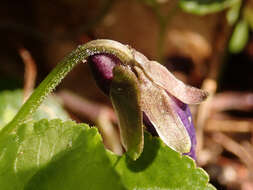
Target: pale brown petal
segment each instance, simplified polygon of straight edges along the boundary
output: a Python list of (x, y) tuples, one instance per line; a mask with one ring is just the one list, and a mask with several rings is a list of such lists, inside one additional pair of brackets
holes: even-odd
[(168, 92), (183, 102), (187, 104), (196, 104), (200, 103), (207, 98), (208, 94), (207, 92), (197, 88), (189, 86), (185, 84), (181, 81), (176, 78), (167, 68), (155, 61), (150, 61), (142, 54), (134, 50), (132, 50), (134, 57), (138, 64), (143, 70), (148, 77), (155, 83), (166, 90)]
[(176, 112), (173, 108), (172, 103), (171, 97), (167, 94), (165, 90), (160, 87), (149, 80), (143, 72), (137, 65), (134, 68), (138, 76), (141, 92), (141, 108), (145, 113), (155, 128), (160, 137), (164, 142), (166, 144), (175, 150), (182, 153), (188, 153), (191, 148), (191, 140), (182, 122)]

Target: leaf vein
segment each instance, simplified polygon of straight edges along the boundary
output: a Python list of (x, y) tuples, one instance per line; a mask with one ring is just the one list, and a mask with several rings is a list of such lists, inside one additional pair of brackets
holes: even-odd
[(40, 163), (40, 159), (41, 149), (42, 141), (40, 137), (38, 151), (37, 156), (37, 160), (36, 164), (37, 162), (37, 167), (39, 167)]

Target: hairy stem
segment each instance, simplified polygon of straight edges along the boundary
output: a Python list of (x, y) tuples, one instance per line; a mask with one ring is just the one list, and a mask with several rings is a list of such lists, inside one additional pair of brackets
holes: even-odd
[(87, 58), (92, 55), (99, 53), (108, 53), (113, 54), (119, 58), (122, 63), (130, 62), (133, 58), (130, 48), (119, 43), (111, 40), (94, 40), (79, 47), (64, 58), (47, 77), (43, 80), (30, 97), (24, 104), (11, 122), (3, 128), (0, 134), (7, 133), (15, 133), (18, 126), (24, 123), (30, 119), (32, 115), (38, 108), (45, 99), (56, 87), (62, 80), (77, 64), (81, 62), (85, 63)]

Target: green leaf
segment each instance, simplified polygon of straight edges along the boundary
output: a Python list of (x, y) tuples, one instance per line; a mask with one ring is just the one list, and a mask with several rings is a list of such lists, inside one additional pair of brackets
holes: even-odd
[(241, 4), (242, 3), (241, 0), (239, 1), (232, 6), (231, 7), (227, 12), (226, 16), (228, 23), (232, 26), (234, 24), (235, 24), (239, 17), (240, 16)]
[[(19, 110), (23, 103), (23, 92), (20, 90), (17, 90), (13, 91), (4, 91), (0, 93), (0, 100), (1, 104), (0, 105), (0, 129), (9, 122), (11, 121), (11, 120)], [(67, 120), (69, 118), (67, 114), (63, 109), (59, 101), (56, 97), (52, 96), (49, 96), (45, 102), (41, 105), (38, 111), (34, 113), (33, 118), (33, 120), (39, 120), (45, 118), (50, 119), (54, 119), (58, 118), (63, 120)]]
[(122, 181), (127, 188), (128, 189), (150, 189), (154, 190), (158, 189), (181, 190), (191, 190), (216, 189), (211, 187), (208, 183), (209, 178), (202, 168), (196, 168), (195, 162), (189, 157), (180, 155), (179, 153), (171, 149), (163, 143), (159, 138), (155, 138), (145, 133), (145, 138), (144, 149), (143, 153), (137, 161), (133, 161), (124, 156), (120, 159), (111, 160), (114, 166), (115, 164), (115, 168), (121, 177)]
[(160, 189), (179, 190), (187, 190), (191, 189), (198, 190), (215, 190), (208, 182), (208, 177), (204, 170), (196, 167), (194, 162), (190, 157), (181, 155), (168, 147), (158, 138), (154, 138), (149, 135), (145, 134), (145, 145), (144, 150), (139, 159), (135, 162), (125, 155), (118, 156), (106, 150), (103, 145), (101, 137), (95, 128), (90, 128), (84, 124), (76, 124), (72, 121), (62, 122), (58, 120), (47, 121), (46, 119), (32, 124), (32, 122), (19, 126), (15, 134), (1, 134), (0, 139), (0, 188), (6, 190), (53, 190), (57, 189), (66, 190), (72, 189), (76, 190), (87, 189), (91, 190), (110, 189), (118, 190), (125, 189), (133, 190), (136, 189), (144, 189), (155, 190)]
[(216, 189), (213, 185), (209, 184), (208, 184), (204, 190), (215, 190)]
[(239, 21), (237, 25), (236, 25), (232, 35), (229, 42), (229, 51), (232, 53), (238, 53), (242, 51), (246, 45), (248, 41), (249, 35), (249, 26), (247, 22), (248, 21), (242, 20), (240, 21)]
[(122, 139), (122, 143), (127, 151), (127, 153), (131, 158), (135, 160), (139, 157), (142, 152), (143, 148), (143, 130), (142, 115), (140, 95), (138, 81), (135, 75), (128, 66), (116, 66), (113, 71), (114, 76), (112, 82), (110, 89), (110, 96), (114, 109), (116, 112), (119, 119), (119, 126)]
[(186, 12), (193, 13), (191, 14), (203, 15), (218, 12), (228, 8), (239, 2), (241, 0), (180, 0), (179, 3), (180, 7)]
[[(119, 177), (112, 168), (103, 145), (100, 136), (95, 128), (91, 129), (86, 125), (82, 124), (78, 125), (71, 121), (63, 123), (59, 120), (53, 120), (49, 122), (46, 120), (42, 120), (34, 124), (30, 123), (19, 126), (16, 134), (0, 135), (0, 188), (6, 190), (39, 189), (69, 189), (103, 189), (107, 187), (106, 189), (124, 189), (120, 182)], [(46, 175), (42, 175), (46, 172), (50, 172)]]

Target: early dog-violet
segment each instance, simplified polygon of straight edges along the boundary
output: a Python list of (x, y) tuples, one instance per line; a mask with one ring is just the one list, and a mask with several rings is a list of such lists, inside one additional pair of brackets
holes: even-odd
[(188, 154), (195, 159), (195, 143), (196, 145), (195, 133), (192, 121), (192, 117), (189, 109), (188, 104), (197, 104), (204, 100), (208, 95), (205, 91), (192, 87), (186, 85), (182, 82), (174, 77), (166, 68), (157, 62), (153, 61), (149, 61), (146, 57), (132, 48), (115, 41), (109, 40), (93, 40), (79, 47), (63, 59), (38, 87), (24, 104), (11, 122), (0, 131), (0, 136), (6, 133), (16, 133), (17, 126), (27, 122), (32, 115), (43, 101), (55, 88), (73, 67), (79, 63), (84, 63), (88, 62), (90, 66), (98, 85), (110, 98), (119, 120), (120, 133), (123, 145), (127, 152), (128, 156), (135, 160), (139, 157), (143, 150), (144, 142), (144, 137), (143, 130), (145, 124), (147, 128), (154, 127), (155, 131), (160, 137), (166, 145), (183, 154)]
[(193, 125), (191, 113), (187, 104), (194, 104), (199, 103), (207, 97), (207, 93), (199, 89), (192, 87), (186, 85), (177, 79), (163, 66), (157, 62), (148, 60), (145, 56), (133, 49), (131, 49), (134, 59), (131, 63), (123, 63), (115, 56), (108, 54), (97, 54), (90, 57), (88, 62), (98, 85), (106, 94), (110, 96), (114, 108), (118, 116), (121, 136), (123, 144), (128, 153), (133, 159), (137, 159), (142, 151), (143, 147), (143, 123), (149, 130), (153, 130), (153, 133), (157, 133), (166, 144), (177, 151), (188, 155), (195, 159), (195, 149), (196, 143), (195, 130)]

